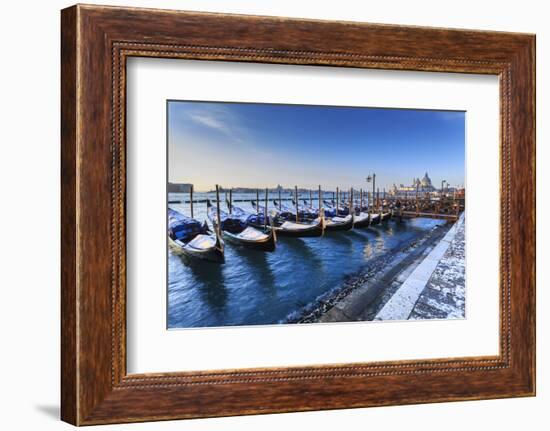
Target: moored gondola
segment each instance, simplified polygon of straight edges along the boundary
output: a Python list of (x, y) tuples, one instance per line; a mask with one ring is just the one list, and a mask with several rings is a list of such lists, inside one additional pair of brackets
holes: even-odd
[(275, 231), (267, 226), (260, 230), (256, 227), (250, 226), (246, 221), (236, 215), (226, 213), (212, 204), (209, 199), (207, 202), (208, 210), (208, 216), (215, 228), (218, 229), (218, 219), (219, 221), (219, 227), (225, 239), (229, 242), (236, 245), (262, 251), (271, 252), (275, 250), (276, 246), (276, 235)]
[(357, 215), (355, 215), (354, 220), (354, 226), (353, 224), (354, 229), (357, 228), (365, 228), (369, 227), (370, 223), (370, 218), (369, 214), (364, 212), (361, 212)]
[(351, 230), (354, 225), (354, 214), (352, 213), (350, 214), (348, 209), (346, 208), (348, 215), (341, 215), (340, 196), (339, 188), (337, 188), (336, 193), (336, 204), (333, 209), (335, 216), (325, 219), (325, 229), (328, 231), (344, 231)]
[(378, 224), (381, 222), (381, 218), (380, 213), (369, 213), (370, 221), (370, 225), (373, 226)]
[(359, 201), (357, 204), (353, 199), (353, 192), (350, 204), (350, 206), (353, 210), (355, 215), (354, 225), (354, 229), (361, 228), (366, 228), (370, 226), (371, 222), (371, 218), (368, 211), (363, 211), (367, 208), (364, 205), (363, 195), (363, 191), (361, 188), (360, 191)]
[(288, 221), (284, 221), (281, 225), (272, 227), (279, 236), (292, 237), (318, 237), (323, 235), (324, 231), (324, 224), (322, 218), (317, 218), (311, 223), (299, 223)]
[(354, 215), (348, 215), (344, 217), (334, 217), (325, 221), (325, 229), (328, 231), (344, 231), (351, 230), (354, 226)]
[(224, 243), (217, 233), (212, 233), (205, 221), (202, 225), (198, 220), (188, 217), (168, 207), (168, 235), (169, 245), (176, 254), (183, 255), (193, 259), (197, 259), (220, 263), (225, 263), (224, 252)]
[[(324, 225), (321, 218), (317, 218), (309, 223), (306, 223), (291, 221), (296, 216), (291, 214), (286, 207), (282, 207), (286, 209), (279, 211), (274, 211), (274, 216), (268, 216), (268, 218), (273, 218), (273, 223), (271, 228), (275, 231), (278, 236), (285, 237), (318, 237), (323, 235), (324, 231)], [(263, 208), (258, 208), (256, 203), (252, 200), (252, 205), (257, 208), (261, 216), (263, 216)]]
[(381, 212), (380, 214), (380, 218), (382, 222), (388, 221), (391, 217), (391, 211), (386, 211), (388, 212)]
[[(279, 200), (273, 200), (275, 208), (268, 216), (272, 223), (272, 229), (276, 232), (278, 236), (295, 238), (314, 237), (322, 236), (324, 233), (324, 224), (323, 217), (317, 217), (307, 223), (300, 220), (300, 215), (295, 206), (293, 214), (292, 210), (281, 203), (281, 196), (279, 191)], [(267, 203), (262, 207), (252, 200), (252, 206), (255, 207), (258, 214), (265, 214), (267, 211)], [(295, 196), (295, 200), (297, 203), (297, 187), (294, 188)], [(267, 201), (267, 190), (266, 192), (266, 203)]]

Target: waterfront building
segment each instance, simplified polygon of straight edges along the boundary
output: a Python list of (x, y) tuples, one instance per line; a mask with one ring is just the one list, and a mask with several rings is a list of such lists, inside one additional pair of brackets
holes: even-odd
[(436, 191), (436, 188), (433, 186), (432, 181), (427, 172), (426, 172), (423, 178), (413, 178), (412, 183), (409, 185), (400, 184), (398, 187), (394, 182), (390, 190), (390, 194), (394, 196), (415, 194), (418, 190), (419, 193), (430, 193)]

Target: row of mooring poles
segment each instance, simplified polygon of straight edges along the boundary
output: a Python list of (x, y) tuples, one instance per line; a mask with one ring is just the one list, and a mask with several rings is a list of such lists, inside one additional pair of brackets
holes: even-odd
[[(346, 194), (337, 187), (335, 197), (333, 191), (333, 202), (336, 197), (336, 217), (339, 214), (340, 200), (346, 201)], [(190, 208), (191, 218), (194, 218), (194, 186), (190, 184)], [(299, 222), (298, 195), (298, 189), (296, 185), (294, 189), (295, 213), (296, 221)], [(229, 199), (227, 199), (228, 190), (224, 191), (229, 210), (229, 214), (232, 214), (232, 201), (233, 203), (232, 189), (229, 189)], [(268, 201), (268, 195), (269, 191), (267, 187), (265, 190), (264, 209), (265, 219), (264, 221), (267, 225)], [(216, 184), (217, 217), (219, 225), (220, 217), (220, 209), (219, 190), (220, 186)], [(354, 211), (354, 194), (353, 188), (351, 188), (349, 198), (350, 211)], [(322, 190), (320, 184), (318, 188), (319, 213), (321, 216), (322, 202)], [(259, 189), (256, 189), (256, 208), (258, 214), (260, 210)], [(360, 188), (360, 207), (363, 208), (364, 204), (364, 197), (363, 190)], [(312, 208), (313, 206), (313, 193), (311, 189), (309, 191), (309, 203)], [(278, 196), (279, 208), (282, 204), (281, 188), (278, 191)], [(417, 213), (418, 211), (418, 186), (417, 188)], [(379, 201), (379, 196), (377, 196), (375, 200)], [(456, 199), (455, 193), (452, 200)], [(372, 200), (374, 205), (374, 196)]]

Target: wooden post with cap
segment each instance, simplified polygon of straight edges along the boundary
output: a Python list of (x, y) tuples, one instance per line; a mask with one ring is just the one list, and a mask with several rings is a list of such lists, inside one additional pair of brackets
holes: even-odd
[(193, 194), (194, 188), (192, 184), (191, 183), (190, 190), (190, 210), (191, 218), (194, 218), (194, 213), (193, 198)]
[(216, 212), (217, 210), (217, 226), (218, 236), (222, 237), (221, 236), (221, 217), (220, 210), (219, 191), (219, 185), (216, 185), (216, 193), (217, 207)]
[(297, 224), (299, 220), (298, 209), (298, 194), (297, 187), (295, 184), (295, 205), (296, 220)]
[(268, 207), (268, 189), (266, 186), (265, 193), (265, 200), (264, 205), (265, 203), (264, 210), (264, 230), (268, 229), (267, 228)]
[(336, 190), (336, 208), (335, 215), (338, 216), (339, 210), (339, 187), (337, 187)]
[(318, 214), (321, 219), (321, 221), (324, 214), (324, 212), (322, 206), (322, 194), (321, 185), (319, 185), (318, 188)]

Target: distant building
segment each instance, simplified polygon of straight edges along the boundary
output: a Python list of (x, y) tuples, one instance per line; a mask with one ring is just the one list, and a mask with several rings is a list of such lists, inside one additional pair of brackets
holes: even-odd
[(413, 178), (411, 185), (406, 185), (400, 184), (399, 187), (394, 183), (390, 190), (390, 194), (395, 196), (400, 195), (407, 195), (418, 192), (420, 193), (433, 192), (437, 190), (433, 185), (427, 171), (422, 179), (418, 178)]
[(168, 193), (189, 193), (191, 188), (192, 184), (186, 183), (170, 183), (169, 181), (168, 186)]

